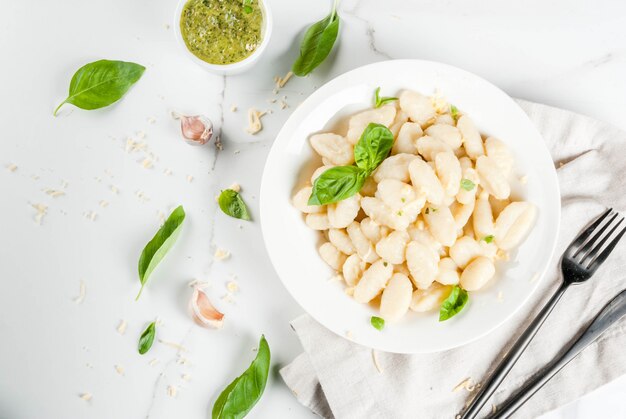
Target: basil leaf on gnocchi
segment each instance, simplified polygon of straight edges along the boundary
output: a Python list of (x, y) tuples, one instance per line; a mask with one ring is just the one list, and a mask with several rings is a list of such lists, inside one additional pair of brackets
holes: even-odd
[(469, 296), (466, 290), (463, 289), (457, 285), (455, 285), (450, 293), (450, 294), (442, 304), (440, 309), (439, 320), (441, 322), (449, 319), (459, 313), (464, 307), (469, 300)]
[(394, 139), (393, 135), (387, 127), (381, 124), (374, 123), (370, 123), (365, 129), (354, 149), (354, 154), (356, 165), (369, 173), (373, 172), (387, 157), (393, 145)]
[(334, 203), (343, 200), (352, 196), (359, 192), (367, 177), (367, 173), (359, 167), (353, 166), (338, 166), (327, 170), (320, 175), (314, 182), (311, 195), (308, 201), (308, 205), (324, 205)]

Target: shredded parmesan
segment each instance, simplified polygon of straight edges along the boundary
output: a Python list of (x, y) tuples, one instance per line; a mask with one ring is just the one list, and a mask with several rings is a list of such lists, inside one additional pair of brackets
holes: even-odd
[(226, 285), (227, 290), (232, 293), (236, 293), (239, 291), (239, 287), (236, 281), (232, 280), (234, 281), (229, 281)]
[(236, 150), (235, 149), (234, 154), (240, 154), (241, 150)]
[(43, 204), (39, 203), (37, 204), (31, 204), (31, 205), (37, 212), (34, 217), (35, 221), (38, 225), (42, 225), (43, 218), (47, 213), (47, 211), (48, 207)]
[(269, 99), (266, 101), (270, 104), (276, 103), (277, 99), (273, 98), (274, 99)]
[(497, 296), (497, 300), (498, 302), (502, 302), (503, 300), (503, 293), (504, 292), (500, 291)]
[(154, 124), (156, 122), (156, 118), (152, 116), (151, 116), (147, 118), (147, 122), (151, 124)]
[(479, 386), (473, 382), (472, 378), (467, 378), (458, 384), (453, 388), (452, 392), (456, 392), (462, 389), (464, 389), (468, 391), (468, 392), (472, 392)]
[(214, 257), (214, 259), (219, 261), (224, 260), (230, 257), (230, 252), (226, 250), (218, 248), (215, 252)]
[(64, 195), (65, 195), (65, 192), (60, 190), (51, 189), (47, 189), (46, 188), (45, 193), (53, 197), (54, 198)]
[(116, 371), (118, 374), (123, 376), (125, 375), (125, 371), (123, 367), (119, 365), (115, 365), (114, 367)]
[(495, 414), (497, 411), (497, 406), (495, 404), (492, 404), (491, 408), (492, 406), (491, 412), (492, 410), (492, 414)]
[(166, 168), (163, 173), (167, 176), (173, 175), (172, 174), (172, 170), (168, 168)]
[(254, 135), (263, 129), (261, 118), (267, 112), (262, 112), (257, 110), (251, 107), (248, 111), (248, 127), (246, 130), (249, 134)]
[(209, 283), (205, 281), (201, 281), (197, 279), (195, 279), (190, 282), (189, 282), (188, 286), (193, 288), (197, 286), (197, 287), (204, 288), (208, 286), (209, 284)]
[(168, 396), (175, 398), (177, 394), (177, 390), (175, 386), (169, 385), (167, 388), (167, 392)]
[(232, 105), (230, 109), (231, 112), (236, 112), (238, 108), (237, 107), (236, 105)]
[(228, 188), (236, 192), (240, 192), (241, 191), (241, 187), (238, 183), (234, 183)]
[(154, 358), (155, 359), (152, 359), (149, 363), (150, 366), (154, 366), (159, 363), (158, 359)]
[(185, 381), (189, 381), (191, 380), (191, 376), (188, 374), (182, 374), (181, 378)]
[(526, 175), (519, 177), (519, 180), (522, 185), (523, 184), (527, 184), (528, 180), (528, 176)]
[(86, 218), (92, 221), (96, 221), (98, 215), (96, 212), (92, 211), (86, 211), (88, 212), (84, 213), (85, 218)]
[(284, 87), (289, 80), (293, 75), (293, 71), (289, 71), (284, 77), (276, 76), (275, 76), (274, 80), (276, 84), (276, 89), (278, 89)]
[(7, 170), (11, 172), (15, 172), (18, 168), (18, 166), (14, 164), (10, 164), (6, 166)]
[(119, 324), (117, 328), (117, 332), (121, 335), (124, 335), (125, 332), (127, 327), (127, 323), (126, 321), (122, 319)]
[(171, 342), (159, 339), (159, 342), (165, 345), (178, 350), (179, 351), (186, 352), (187, 350), (186, 348), (181, 345), (174, 342)]
[(190, 365), (190, 363), (188, 359), (184, 357), (179, 354), (179, 357), (176, 362), (181, 365)]
[(86, 401), (90, 401), (92, 398), (92, 394), (90, 393), (81, 393), (79, 396), (82, 400)]
[(151, 159), (149, 158), (145, 158), (141, 163), (142, 167), (146, 169), (149, 169), (153, 167), (153, 163)]
[(288, 104), (283, 100), (281, 100), (280, 103), (280, 107), (281, 109), (285, 109), (288, 108)]
[(111, 184), (110, 189), (113, 193), (117, 195), (119, 193), (119, 189), (116, 186), (112, 185)]
[(84, 300), (86, 292), (86, 289), (85, 284), (83, 280), (80, 280), (79, 285), (79, 294), (75, 299), (74, 297), (74, 302), (77, 304), (81, 304)]
[(376, 351), (372, 349), (372, 356), (373, 362), (375, 366), (379, 373), (383, 374), (383, 369), (380, 367), (377, 356), (377, 352)]
[(99, 203), (100, 207), (105, 208), (110, 204), (105, 200), (101, 200)]
[(194, 178), (192, 175), (188, 175), (187, 178), (187, 180), (189, 183), (193, 182)]

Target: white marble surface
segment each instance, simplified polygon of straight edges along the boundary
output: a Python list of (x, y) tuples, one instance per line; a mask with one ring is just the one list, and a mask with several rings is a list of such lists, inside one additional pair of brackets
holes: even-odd
[[(388, 58), (419, 58), (446, 62), (479, 74), (514, 96), (555, 105), (604, 119), (626, 130), (626, 48), (626, 4), (617, 0), (593, 2), (565, 0), (512, 2), (473, 0), (406, 1), (344, 0), (339, 8), (343, 21), (340, 43), (330, 59), (309, 78), (291, 80), (277, 97), (287, 96), (288, 110), (267, 102), (273, 96), (273, 76), (286, 73), (297, 52), (296, 36), (311, 22), (326, 14), (329, 1), (271, 0), (276, 27), (267, 54), (250, 73), (224, 78), (205, 73), (181, 55), (169, 28), (176, 0), (86, 2), (75, 0), (59, 2), (6, 0), (0, 18), (1, 85), (0, 200), (0, 277), (0, 418), (205, 418), (220, 389), (249, 364), (261, 333), (265, 333), (274, 354), (270, 385), (250, 418), (307, 418), (313, 415), (297, 403), (276, 372), (301, 351), (288, 322), (302, 312), (281, 285), (267, 259), (258, 223), (258, 194), (261, 170), (274, 136), (293, 108), (325, 80), (359, 65)], [(147, 72), (123, 101), (107, 109), (87, 113), (67, 105), (56, 119), (51, 112), (64, 97), (72, 73), (83, 63), (103, 58), (137, 61), (147, 66)], [(139, 253), (158, 225), (159, 213), (183, 203), (189, 216), (178, 244), (152, 277), (139, 303), (133, 301), (138, 288), (136, 263)], [(544, 418), (626, 418), (620, 398), (626, 391), (625, 377)], [(176, 123), (169, 116), (170, 110), (206, 114), (222, 127), (225, 148), (218, 155), (213, 147), (192, 148), (180, 141)], [(224, 330), (208, 331), (193, 325), (184, 310), (190, 291), (186, 284), (194, 278), (209, 281), (216, 304), (227, 314)], [(216, 211), (215, 194), (235, 181), (241, 184), (255, 221), (243, 224)], [(143, 358), (136, 353), (137, 338), (147, 323), (157, 317), (163, 321), (158, 337), (187, 347), (183, 353), (159, 343)], [(143, 152), (126, 153), (125, 140), (143, 130), (149, 151), (159, 158), (151, 169), (142, 168)], [(274, 111), (264, 119), (265, 129), (255, 137), (244, 133), (245, 111), (251, 106)], [(230, 303), (220, 299), (234, 274), (241, 289)], [(49, 206), (41, 225), (35, 224), (32, 203)], [(211, 257), (217, 247), (231, 250), (232, 258), (218, 263)], [(67, 194), (54, 198), (43, 191), (60, 188), (65, 180)], [(82, 279), (87, 287), (83, 304), (74, 303)], [(115, 329), (122, 318), (129, 324), (123, 337)], [(94, 394), (90, 403), (78, 398), (83, 391)], [(178, 388), (176, 397), (167, 396), (168, 385)], [(91, 211), (98, 213), (94, 222), (84, 215)], [(13, 173), (4, 167), (12, 164), (19, 166)], [(113, 366), (123, 366), (123, 377)]]

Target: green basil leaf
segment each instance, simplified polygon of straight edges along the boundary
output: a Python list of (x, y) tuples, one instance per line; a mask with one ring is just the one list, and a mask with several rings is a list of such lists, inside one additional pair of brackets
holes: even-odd
[(476, 186), (475, 183), (468, 179), (462, 179), (460, 182), (460, 187), (463, 189), (467, 191), (471, 191)]
[(152, 322), (144, 331), (141, 335), (138, 344), (138, 352), (142, 355), (146, 353), (151, 347), (153, 343), (155, 336), (156, 331), (155, 329), (156, 327), (155, 322)]
[(450, 112), (452, 117), (455, 121), (458, 120), (459, 116), (458, 108), (455, 106), (454, 105), (450, 105)]
[(379, 97), (380, 87), (377, 87), (375, 91), (375, 99), (374, 97), (375, 108), (378, 108), (387, 103), (388, 103), (399, 100), (395, 97)]
[(312, 193), (308, 201), (308, 205), (324, 205), (340, 201), (350, 197), (359, 192), (367, 177), (367, 173), (360, 168), (353, 166), (338, 166), (327, 170), (320, 175), (315, 181), (313, 185)]
[(73, 76), (70, 84), (68, 97), (53, 111), (55, 116), (63, 104), (69, 103), (86, 110), (98, 109), (110, 105), (119, 100), (142, 75), (146, 68), (136, 63), (129, 62), (105, 60), (100, 60), (84, 65)]
[(469, 298), (467, 291), (461, 288), (457, 285), (455, 285), (452, 290), (450, 294), (442, 304), (440, 308), (439, 322), (444, 321), (454, 316), (460, 312), (463, 308), (467, 302)]
[(494, 240), (494, 236), (492, 235), (488, 235), (482, 238), (482, 240), (483, 240), (487, 243), (489, 244), (490, 243)]
[(239, 419), (244, 417), (251, 410), (261, 397), (264, 391), (268, 377), (270, 364), (270, 349), (263, 335), (260, 340), (258, 351), (256, 357), (247, 370), (226, 387), (217, 399), (212, 410), (212, 419)]
[(138, 268), (139, 276), (141, 287), (136, 299), (138, 300), (149, 277), (152, 272), (175, 243), (181, 231), (183, 222), (185, 218), (185, 213), (183, 207), (179, 206), (171, 213), (165, 222), (150, 241), (146, 245), (143, 250), (139, 259)]
[(356, 165), (371, 174), (382, 162), (388, 155), (393, 145), (394, 139), (393, 135), (389, 129), (383, 125), (374, 123), (370, 123), (365, 129), (360, 139), (354, 147), (354, 154)]
[(372, 316), (370, 320), (371, 325), (375, 328), (380, 331), (384, 328), (385, 324), (385, 320), (382, 318), (376, 316)]
[(225, 214), (235, 218), (246, 220), (248, 221), (251, 220), (247, 207), (244, 202), (239, 193), (231, 189), (227, 189), (222, 191), (218, 199), (218, 203), (221, 209)]
[(307, 29), (300, 46), (300, 54), (292, 66), (292, 70), (294, 74), (301, 77), (309, 74), (326, 59), (333, 47), (338, 35), (340, 19), (336, 11), (336, 0), (331, 13), (323, 19), (315, 23)]

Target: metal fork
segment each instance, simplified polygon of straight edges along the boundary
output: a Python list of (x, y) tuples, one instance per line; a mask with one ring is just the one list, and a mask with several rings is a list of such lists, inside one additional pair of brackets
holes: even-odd
[(542, 325), (570, 285), (584, 282), (591, 278), (601, 264), (606, 260), (626, 231), (624, 227), (607, 245), (607, 242), (625, 219), (609, 208), (592, 224), (579, 235), (566, 249), (561, 260), (562, 283), (534, 320), (521, 335), (489, 378), (475, 398), (462, 415), (462, 419), (472, 419), (476, 417), (486, 402), (499, 386), (532, 340)]

